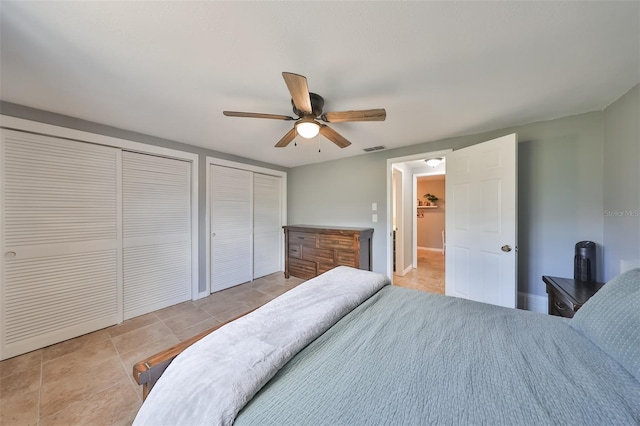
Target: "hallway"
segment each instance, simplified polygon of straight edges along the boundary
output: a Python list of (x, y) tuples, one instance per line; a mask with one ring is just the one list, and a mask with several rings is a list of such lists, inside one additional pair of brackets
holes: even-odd
[(418, 250), (418, 268), (412, 270), (404, 276), (394, 275), (393, 280), (393, 284), (398, 286), (420, 290), (440, 294), (445, 294), (445, 257), (440, 251)]

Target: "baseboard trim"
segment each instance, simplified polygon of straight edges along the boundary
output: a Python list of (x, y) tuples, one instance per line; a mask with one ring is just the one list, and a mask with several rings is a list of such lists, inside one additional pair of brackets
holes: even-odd
[(394, 274), (401, 277), (405, 276), (408, 273), (413, 269), (413, 265), (410, 265), (402, 271), (396, 271)]
[(522, 292), (518, 292), (518, 308), (531, 311), (545, 314), (548, 313), (548, 300), (547, 296), (541, 296)]
[(422, 247), (418, 246), (417, 248), (418, 250), (427, 251), (431, 251), (442, 252), (442, 248), (426, 247)]

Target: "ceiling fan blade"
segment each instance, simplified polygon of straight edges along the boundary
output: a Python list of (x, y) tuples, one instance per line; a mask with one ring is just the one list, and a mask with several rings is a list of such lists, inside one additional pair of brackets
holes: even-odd
[(320, 134), (321, 134), (341, 148), (344, 148), (352, 144), (348, 140), (334, 130), (324, 124), (320, 124)]
[(327, 122), (342, 122), (365, 121), (384, 121), (386, 118), (386, 109), (371, 109), (369, 110), (359, 110), (351, 111), (333, 112), (329, 112), (322, 114), (321, 119)]
[(282, 137), (282, 139), (274, 146), (277, 147), (286, 147), (289, 143), (295, 139), (296, 135), (296, 131), (295, 127), (294, 127)]
[(295, 106), (299, 110), (306, 113), (312, 113), (312, 107), (306, 77), (296, 74), (287, 72), (283, 72), (282, 74), (292, 98)]
[(223, 111), (224, 116), (237, 117), (262, 118), (267, 119), (294, 120), (294, 118), (289, 116), (273, 114), (255, 113), (245, 112), (227, 111)]

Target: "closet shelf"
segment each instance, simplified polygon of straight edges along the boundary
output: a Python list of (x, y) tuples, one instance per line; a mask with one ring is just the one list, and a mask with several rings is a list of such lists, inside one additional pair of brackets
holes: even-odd
[(433, 209), (438, 208), (437, 204), (436, 206), (417, 206), (418, 209)]

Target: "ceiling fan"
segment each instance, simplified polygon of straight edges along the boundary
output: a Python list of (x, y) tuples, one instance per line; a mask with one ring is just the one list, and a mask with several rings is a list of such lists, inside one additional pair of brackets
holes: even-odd
[(384, 121), (386, 117), (386, 109), (379, 109), (333, 112), (323, 112), (324, 100), (320, 95), (309, 92), (306, 77), (294, 73), (284, 72), (282, 74), (292, 98), (293, 111), (299, 118), (284, 115), (228, 111), (223, 111), (224, 116), (259, 118), (295, 121), (294, 127), (282, 137), (275, 147), (285, 147), (295, 138), (297, 134), (304, 138), (313, 138), (319, 133), (321, 134), (341, 148), (345, 148), (352, 143), (334, 130), (318, 120), (330, 123), (341, 122), (368, 121)]

